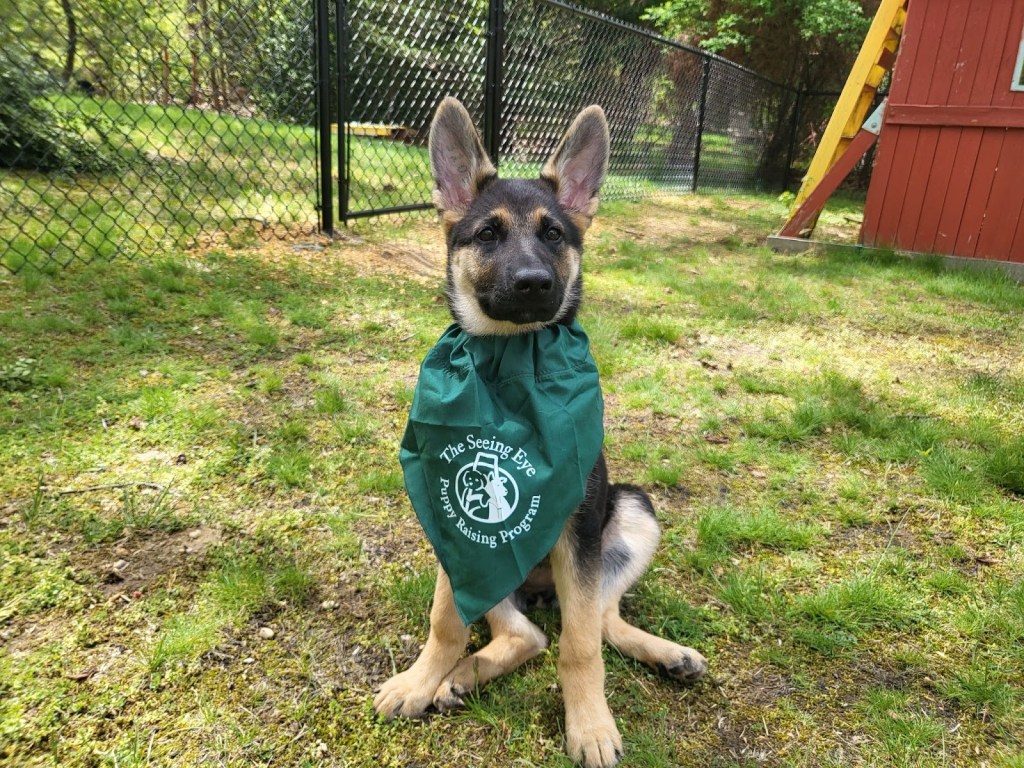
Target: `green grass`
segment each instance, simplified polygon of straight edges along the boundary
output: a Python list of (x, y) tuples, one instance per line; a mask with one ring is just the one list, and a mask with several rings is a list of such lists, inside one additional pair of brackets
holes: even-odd
[(772, 595), (775, 589), (762, 569), (754, 570), (737, 570), (728, 571), (722, 578), (718, 590), (718, 597), (731, 608), (735, 614), (754, 623), (767, 619), (773, 613)]
[[(553, 646), (519, 671), (469, 698), (467, 712), (415, 722), (381, 723), (370, 707), (375, 687), (413, 661), (425, 639), (436, 564), (406, 499), (397, 455), (419, 362), (449, 321), (442, 298), (440, 257), (417, 244), (437, 240), (433, 225), (414, 221), (393, 229), (362, 225), (349, 239), (309, 252), (302, 240), (181, 253), (165, 247), (108, 262), (0, 276), (0, 764), (43, 766), (142, 765), (570, 765), (563, 753), (557, 610), (533, 612)], [(606, 691), (627, 745), (623, 766), (1017, 766), (1024, 747), (1024, 587), (1021, 414), (1024, 289), (997, 276), (943, 272), (934, 264), (830, 254), (776, 255), (759, 244), (786, 213), (782, 202), (753, 196), (692, 197), (607, 205), (588, 237), (584, 322), (601, 372), (606, 402), (606, 450), (611, 478), (648, 487), (664, 532), (653, 566), (623, 600), (622, 614), (637, 626), (699, 649), (711, 662), (709, 682), (684, 689), (606, 648)], [(306, 128), (258, 135), (235, 118), (216, 118), (240, 135), (204, 149), (226, 152), (222, 173), (242, 179), (240, 152), (264, 142), (270, 155), (307, 146)], [(178, 135), (172, 119), (212, 119), (139, 106), (149, 121), (149, 146), (171, 152)], [(146, 218), (121, 201), (122, 213), (103, 207), (90, 248), (106, 249), (117, 228), (102, 213), (141, 231)], [(43, 238), (55, 252), (85, 235), (86, 222), (73, 218)], [(405, 173), (413, 174), (422, 150), (408, 146)], [(491, 634), (478, 623), (470, 642), (480, 648)], [(363, 195), (390, 193), (366, 178)], [(226, 214), (211, 195), (203, 215)], [(240, 183), (232, 190), (242, 202), (253, 190)]]
[(784, 551), (806, 549), (815, 539), (815, 527), (808, 523), (787, 521), (772, 509), (746, 512), (729, 507), (718, 507), (703, 511), (696, 518), (696, 544), (686, 556), (690, 564), (701, 571), (707, 571), (736, 552), (758, 548), (766, 548)]
[(898, 766), (940, 765), (947, 729), (946, 724), (939, 718), (929, 714), (920, 704), (904, 693), (883, 689), (868, 690), (861, 705), (864, 712), (866, 728), (879, 745), (877, 750), (879, 759)]
[(903, 590), (871, 577), (855, 577), (827, 587), (814, 594), (798, 598), (794, 605), (795, 616), (799, 619), (821, 628), (838, 630), (859, 638), (876, 627), (905, 627), (913, 623), (916, 613), (913, 596)]
[(1003, 720), (1012, 714), (1015, 726), (1019, 724), (1019, 713), (1015, 713), (1021, 692), (1007, 681), (1007, 671), (985, 665), (974, 664), (961, 671), (954, 672), (950, 677), (940, 685), (940, 690), (946, 698), (978, 717), (985, 719)]
[(1019, 438), (1011, 443), (999, 444), (982, 462), (983, 471), (986, 477), (994, 484), (1018, 496), (1024, 496), (1024, 439)]

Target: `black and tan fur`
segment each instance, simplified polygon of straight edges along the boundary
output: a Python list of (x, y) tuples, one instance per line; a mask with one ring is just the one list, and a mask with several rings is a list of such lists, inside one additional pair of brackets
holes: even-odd
[[(458, 101), (448, 98), (439, 105), (430, 132), (430, 157), (435, 182), (434, 203), (439, 210), (448, 245), (447, 302), (456, 321), (470, 334), (518, 334), (556, 323), (571, 324), (580, 305), (582, 238), (596, 212), (599, 188), (608, 169), (609, 133), (603, 110), (593, 105), (576, 117), (537, 180), (499, 180), (467, 112)], [(649, 497), (637, 487), (609, 484), (603, 455), (589, 475), (586, 495), (545, 562), (535, 570), (523, 591), (555, 586), (563, 622), (558, 666), (565, 706), (567, 751), (589, 768), (615, 765), (622, 752), (622, 741), (605, 699), (601, 641), (681, 682), (695, 681), (704, 676), (706, 661), (698, 652), (654, 636), (626, 623), (619, 615), (620, 597), (639, 579), (653, 557), (660, 534)], [(538, 655), (547, 645), (547, 637), (522, 613), (518, 596), (509, 597), (486, 614), (493, 640), (481, 650), (462, 658), (470, 634), (457, 615), (447, 574), (439, 568), (430, 620), (430, 635), (413, 667), (385, 682), (374, 701), (377, 711), (385, 717), (422, 715), (431, 707), (441, 711), (460, 706), (466, 693)]]

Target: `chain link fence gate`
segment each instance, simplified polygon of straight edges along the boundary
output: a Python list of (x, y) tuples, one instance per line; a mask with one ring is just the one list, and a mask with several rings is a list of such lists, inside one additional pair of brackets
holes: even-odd
[(710, 189), (779, 190), (788, 180), (797, 93), (736, 65), (605, 16), (556, 0), (423, 0), (415, 4), (374, 0), (79, 0), (0, 0), (0, 264), (15, 272), (28, 263), (44, 267), (190, 245), (210, 231), (237, 231), (269, 237), (314, 232), (361, 218), (430, 209), (431, 186), (426, 143), (431, 115), (441, 97), (454, 94), (469, 108), (504, 175), (534, 175), (577, 110), (593, 102), (605, 106), (612, 132), (612, 157), (605, 198), (632, 198)]
[[(425, 147), (433, 108), (447, 94), (460, 98), (482, 131), (485, 145), (503, 176), (535, 175), (576, 113), (590, 103), (602, 104), (609, 119), (612, 141), (609, 175), (601, 195), (610, 200), (706, 190), (780, 190), (788, 180), (786, 169), (797, 92), (730, 62), (609, 17), (557, 0), (429, 0), (415, 4), (386, 3), (379, 0), (340, 0), (337, 102), (343, 131), (337, 166), (340, 192), (339, 221), (431, 208), (429, 162)], [(400, 38), (387, 34), (388, 30), (404, 30)], [(324, 224), (329, 230), (335, 222), (330, 215)]]

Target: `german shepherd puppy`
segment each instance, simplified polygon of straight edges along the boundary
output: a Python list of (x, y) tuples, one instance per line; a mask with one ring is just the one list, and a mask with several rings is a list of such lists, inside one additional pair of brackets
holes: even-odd
[[(468, 114), (458, 101), (448, 97), (438, 107), (430, 130), (429, 148), (435, 187), (433, 197), (447, 240), (447, 300), (454, 319), (468, 334), (518, 334), (573, 321), (580, 305), (582, 238), (598, 208), (597, 193), (608, 169), (609, 131), (602, 108), (592, 105), (577, 116), (536, 180), (499, 180)], [(654, 636), (626, 623), (619, 614), (620, 597), (638, 580), (652, 559), (660, 534), (650, 499), (641, 489), (626, 485), (609, 485), (603, 454), (589, 475), (586, 496), (545, 561), (533, 573), (524, 588), (555, 587), (563, 621), (558, 666), (564, 700), (567, 752), (589, 768), (613, 766), (622, 754), (622, 741), (605, 699), (601, 641), (678, 681), (693, 682), (705, 675), (706, 661), (697, 651)], [(375, 699), (375, 709), (384, 717), (421, 717), (432, 705), (438, 712), (458, 707), (471, 690), (533, 658), (547, 646), (547, 637), (524, 615), (514, 594), (486, 613), (492, 639), (484, 648), (462, 659), (470, 633), (457, 614), (448, 575), (439, 567), (426, 645), (411, 668), (385, 682)]]

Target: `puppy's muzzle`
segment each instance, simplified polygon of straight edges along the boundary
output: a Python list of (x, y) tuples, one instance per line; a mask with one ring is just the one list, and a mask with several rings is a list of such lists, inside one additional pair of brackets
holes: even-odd
[(546, 268), (534, 266), (519, 267), (508, 275), (501, 286), (494, 286), (479, 292), (477, 298), (482, 309), (490, 318), (521, 324), (545, 322), (555, 319), (561, 300), (561, 290), (553, 274)]

